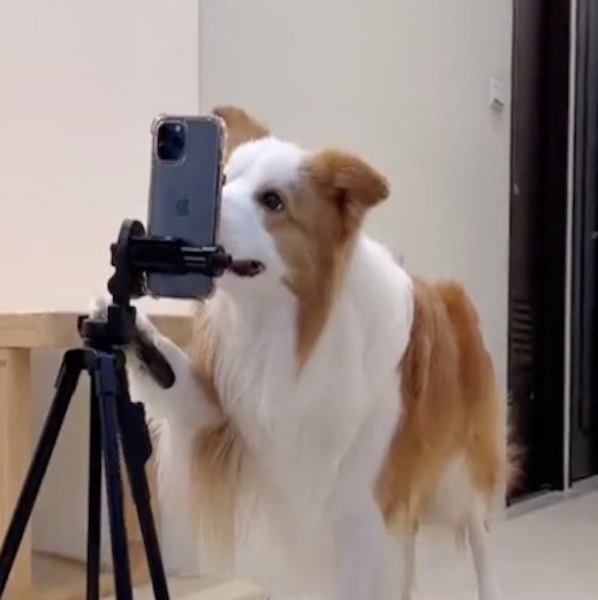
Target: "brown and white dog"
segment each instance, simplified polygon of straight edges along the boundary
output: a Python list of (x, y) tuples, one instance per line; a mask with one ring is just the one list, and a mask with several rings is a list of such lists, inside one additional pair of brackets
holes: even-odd
[[(143, 315), (138, 315), (137, 351), (130, 349), (128, 360), (133, 399), (143, 402), (158, 435), (157, 453), (163, 549), (169, 572), (224, 574), (250, 578), (276, 597), (346, 600), (411, 599), (415, 564), (415, 539), (419, 526), (436, 519), (469, 538), (481, 600), (499, 599), (487, 535), (488, 521), (494, 501), (501, 502), (510, 474), (501, 398), (473, 305), (460, 285), (451, 282), (431, 283), (407, 275), (386, 249), (365, 234), (361, 225), (367, 212), (390, 194), (386, 179), (357, 156), (333, 149), (309, 152), (278, 138), (239, 108), (226, 107), (215, 110), (227, 123), (229, 143), (219, 236), (222, 244), (236, 259), (257, 261), (265, 268), (251, 278), (231, 271), (218, 280), (214, 296), (198, 305), (192, 344), (186, 352), (158, 333)], [(164, 390), (139, 358), (157, 351), (174, 370), (175, 383)], [(93, 312), (102, 313), (105, 303), (99, 300)]]

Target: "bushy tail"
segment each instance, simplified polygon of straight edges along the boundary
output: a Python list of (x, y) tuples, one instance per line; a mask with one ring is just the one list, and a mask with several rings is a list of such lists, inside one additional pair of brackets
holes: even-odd
[(507, 458), (506, 491), (508, 498), (518, 491), (523, 484), (523, 480), (525, 455), (525, 450), (519, 438), (516, 423), (515, 412), (512, 400), (512, 395), (510, 391), (507, 406)]

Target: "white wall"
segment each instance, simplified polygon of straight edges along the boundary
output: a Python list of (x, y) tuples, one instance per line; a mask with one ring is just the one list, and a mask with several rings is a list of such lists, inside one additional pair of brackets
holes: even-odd
[(91, 292), (102, 287), (110, 271), (108, 249), (124, 217), (145, 217), (149, 176), (151, 120), (157, 113), (171, 111), (198, 111), (197, 50), (198, 10), (196, 0), (104, 0), (95, 3), (72, 0), (1, 0), (0, 5), (0, 113), (2, 117), (0, 135), (0, 271), (2, 278), (0, 309), (80, 309), (88, 300)]
[(502, 382), (505, 378), (506, 356), (510, 115), (508, 108), (497, 114), (488, 106), (489, 82), (493, 76), (503, 83), (508, 100), (510, 77), (512, 0), (251, 0), (200, 0), (200, 99), (202, 110), (222, 101), (240, 103), (268, 121), (276, 132), (310, 146), (335, 143), (361, 152), (391, 176), (394, 192), (391, 201), (371, 217), (370, 230), (405, 257), (407, 267), (424, 275), (457, 277), (467, 285), (477, 303)]
[[(198, 112), (198, 6), (196, 0), (103, 0), (97, 3), (78, 0), (1, 0), (0, 9), (0, 310), (24, 310), (85, 309), (92, 292), (102, 289), (110, 272), (108, 246), (114, 240), (123, 217), (145, 217), (150, 159), (150, 124), (159, 112)], [(40, 499), (34, 525), (34, 542), (37, 547), (79, 553), (84, 549), (87, 448), (87, 399), (82, 389), (75, 401)], [(36, 426), (40, 426), (51, 394), (59, 355), (45, 352), (35, 356)]]
[[(465, 282), (476, 300), (501, 379), (505, 378), (506, 348), (509, 156), (510, 110), (497, 114), (488, 107), (489, 79), (496, 76), (509, 92), (512, 0), (200, 0), (199, 27), (196, 0), (106, 0), (94, 3), (71, 0), (1, 0), (0, 7), (0, 112), (3, 116), (0, 150), (0, 309), (83, 308), (91, 291), (101, 286), (109, 272), (107, 248), (124, 216), (144, 217), (149, 168), (149, 125), (156, 112), (193, 112), (221, 102), (240, 103), (268, 121), (278, 133), (311, 146), (335, 144), (361, 152), (390, 175), (394, 190), (393, 199), (372, 216), (369, 229), (405, 257), (408, 268), (426, 275), (451, 275)], [(85, 484), (86, 399), (80, 396), (76, 418), (71, 419), (36, 520), (36, 545), (47, 547), (63, 530), (62, 551), (82, 548)], [(58, 356), (36, 356), (37, 420), (41, 422)], [(62, 514), (75, 518), (81, 527), (63, 528)]]

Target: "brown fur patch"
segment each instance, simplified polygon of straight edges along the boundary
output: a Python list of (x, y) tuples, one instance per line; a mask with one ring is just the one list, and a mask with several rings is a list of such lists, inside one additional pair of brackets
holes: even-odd
[[(194, 441), (193, 456), (192, 488), (193, 500), (196, 504), (199, 534), (203, 541), (218, 560), (226, 560), (230, 557), (234, 542), (234, 506), (244, 447), (237, 429), (223, 412), (221, 420), (210, 426), (199, 431)], [(195, 318), (193, 341), (189, 353), (195, 374), (212, 403), (218, 407), (222, 406), (215, 379), (215, 359), (217, 351), (216, 336), (210, 325), (204, 305), (199, 305)]]
[(211, 402), (215, 405), (220, 406), (220, 401), (215, 382), (214, 371), (215, 367), (214, 363), (217, 350), (216, 341), (216, 337), (212, 329), (205, 309), (206, 305), (200, 302), (196, 309), (194, 320), (194, 327), (191, 345), (188, 349), (188, 352), (195, 376), (197, 377)]
[(411, 528), (415, 527), (428, 509), (442, 475), (452, 458), (459, 454), (464, 454), (474, 487), (489, 501), (507, 475), (507, 458), (504, 454), (505, 442), (500, 437), (505, 430), (500, 425), (500, 399), (490, 357), (484, 346), (475, 309), (461, 286), (451, 282), (431, 284), (414, 278), (415, 312), (410, 341), (400, 367), (402, 374), (401, 391), (403, 402), (403, 414), (378, 483), (378, 499), (387, 522), (399, 522)]
[(316, 187), (307, 183), (296, 189), (284, 191), (285, 210), (279, 213), (266, 215), (265, 224), (288, 268), (288, 275), (284, 282), (298, 299), (296, 353), (298, 370), (305, 365), (325, 325), (343, 275), (351, 240), (340, 236), (338, 212), (333, 204), (323, 202)]
[(233, 151), (240, 145), (255, 140), (260, 139), (269, 135), (269, 131), (267, 127), (257, 120), (249, 115), (245, 110), (234, 106), (221, 106), (213, 108), (212, 113), (222, 119), (226, 123), (227, 137), (224, 158), (225, 162)]
[(338, 215), (337, 225), (340, 237), (351, 237), (355, 235), (360, 227), (367, 211), (387, 198), (390, 192), (389, 184), (384, 176), (358, 157), (354, 155), (332, 149), (326, 149), (315, 154), (309, 159), (306, 168), (310, 179), (314, 182), (325, 201), (336, 207)]
[(520, 491), (524, 480), (524, 465), (526, 458), (526, 448), (520, 441), (517, 429), (517, 424), (515, 420), (512, 408), (509, 406), (507, 416), (507, 480), (506, 493), (509, 498), (513, 496)]
[(326, 323), (344, 274), (355, 238), (367, 210), (388, 196), (388, 187), (385, 179), (358, 157), (334, 150), (326, 150), (309, 156), (303, 167), (299, 184), (284, 190), (274, 190), (284, 201), (284, 210), (266, 215), (265, 221), (266, 227), (273, 237), (280, 253), (289, 268), (289, 275), (285, 283), (299, 300), (296, 352), (298, 369), (302, 369), (312, 352)]
[(211, 556), (226, 564), (232, 559), (234, 546), (235, 503), (245, 449), (238, 431), (230, 419), (223, 420), (201, 431), (196, 438), (194, 448), (195, 457), (193, 479), (197, 509), (199, 536), (210, 551)]

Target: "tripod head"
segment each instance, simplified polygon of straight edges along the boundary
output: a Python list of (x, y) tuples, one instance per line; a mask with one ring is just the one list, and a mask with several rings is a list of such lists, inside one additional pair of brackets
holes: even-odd
[(115, 267), (114, 273), (108, 282), (108, 289), (112, 297), (112, 302), (108, 307), (106, 321), (88, 319), (84, 317), (79, 319), (79, 330), (87, 346), (100, 349), (129, 344), (135, 335), (135, 309), (130, 303), (130, 299), (145, 296), (145, 276), (147, 272), (174, 274), (199, 273), (211, 278), (220, 277), (233, 263), (232, 259), (221, 246), (211, 246), (198, 248), (187, 246), (182, 240), (168, 237), (147, 237), (143, 223), (135, 220), (126, 220), (122, 223), (117, 242), (111, 245), (111, 265)]

